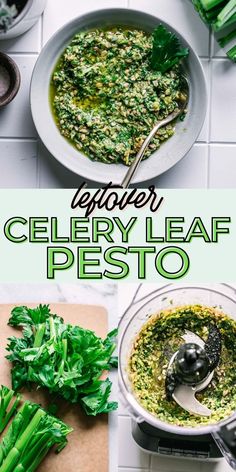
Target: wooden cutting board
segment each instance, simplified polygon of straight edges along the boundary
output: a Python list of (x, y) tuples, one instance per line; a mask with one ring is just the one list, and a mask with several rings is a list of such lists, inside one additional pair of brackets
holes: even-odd
[[(101, 415), (96, 418), (86, 416), (78, 405), (71, 405), (62, 400), (59, 403), (58, 417), (73, 427), (74, 431), (68, 436), (69, 442), (65, 449), (58, 456), (53, 452), (50, 453), (39, 468), (38, 472), (57, 472), (61, 471), (68, 472), (108, 472), (108, 419), (107, 415)], [(62, 316), (65, 321), (71, 324), (79, 325), (87, 329), (93, 330), (99, 336), (104, 338), (108, 331), (108, 323), (107, 312), (103, 307), (86, 305), (56, 304), (50, 304), (51, 312)], [(12, 308), (17, 305), (0, 305), (0, 383), (11, 388), (10, 362), (5, 359), (7, 340), (10, 336), (20, 336), (22, 332), (7, 325)], [(36, 392), (23, 392), (23, 397), (29, 399), (38, 403), (45, 407), (50, 403), (49, 395), (41, 390)], [(35, 305), (25, 303), (26, 306), (35, 307)]]

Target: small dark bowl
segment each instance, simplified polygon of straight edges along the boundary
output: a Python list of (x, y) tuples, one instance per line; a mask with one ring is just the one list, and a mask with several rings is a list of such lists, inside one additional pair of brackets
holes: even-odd
[(0, 108), (4, 107), (12, 101), (18, 92), (20, 86), (21, 80), (20, 72), (17, 65), (16, 64), (9, 56), (5, 54), (0, 52), (0, 66), (1, 66), (6, 69), (9, 75), (10, 79), (10, 85), (8, 89), (4, 95), (0, 96)]

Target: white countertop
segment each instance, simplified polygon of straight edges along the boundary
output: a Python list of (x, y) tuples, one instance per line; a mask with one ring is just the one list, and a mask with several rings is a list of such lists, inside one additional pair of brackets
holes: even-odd
[[(231, 468), (224, 459), (216, 461), (200, 461), (189, 459), (174, 458), (160, 457), (157, 455), (144, 452), (137, 446), (131, 435), (131, 417), (126, 409), (120, 400), (119, 409), (119, 416), (118, 420), (119, 426), (118, 431), (119, 447), (118, 470), (120, 472), (207, 472), (232, 472)], [(118, 293), (119, 318), (130, 304), (135, 293), (140, 284), (127, 284), (119, 284)], [(162, 284), (141, 284), (138, 294), (137, 300), (162, 287)]]
[[(80, 184), (81, 179), (60, 165), (43, 147), (38, 139), (32, 122), (29, 103), (29, 87), (32, 70), (41, 48), (57, 29), (72, 18), (88, 11), (109, 7), (124, 7), (143, 10), (157, 15), (176, 27), (190, 42), (201, 58), (206, 74), (209, 92), (209, 105), (206, 121), (198, 141), (186, 157), (172, 169), (152, 182), (163, 188), (236, 188), (236, 133), (235, 129), (236, 117), (236, 66), (223, 57), (223, 53), (218, 48), (205, 25), (200, 20), (189, 0), (88, 0), (84, 2), (77, 0), (68, 0), (64, 2), (57, 0), (49, 0), (42, 20), (33, 29), (22, 36), (13, 40), (1, 41), (0, 49), (11, 54), (18, 64), (22, 75), (22, 85), (19, 93), (15, 100), (4, 110), (0, 110), (0, 159), (1, 165), (0, 188), (75, 188)], [(93, 187), (97, 185), (90, 181), (89, 186)]]
[[(102, 306), (108, 311), (109, 331), (117, 327), (117, 287), (115, 283), (83, 284), (62, 284), (46, 283), (44, 284), (0, 284), (0, 304), (9, 303), (24, 303), (28, 302), (35, 303), (64, 303), (98, 305)], [(117, 441), (117, 412), (109, 413), (110, 462), (109, 472), (117, 472), (117, 451), (116, 447)], [(117, 401), (117, 376), (115, 370), (108, 375), (113, 383), (113, 388), (111, 398), (112, 401)]]

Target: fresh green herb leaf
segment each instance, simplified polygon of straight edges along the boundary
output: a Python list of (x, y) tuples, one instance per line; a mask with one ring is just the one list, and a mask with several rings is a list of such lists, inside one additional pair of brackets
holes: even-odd
[(16, 307), (12, 310), (10, 319), (9, 320), (9, 325), (14, 326), (23, 326), (28, 325), (33, 326), (41, 323), (46, 321), (50, 315), (50, 312), (49, 305), (42, 305), (40, 304), (37, 308), (33, 309), (24, 306)]
[(107, 402), (111, 392), (112, 385), (111, 380), (107, 379), (104, 381), (100, 381), (96, 390), (90, 394), (83, 397), (81, 399), (82, 404), (87, 415), (95, 416), (101, 413), (107, 413), (114, 410), (118, 408), (118, 402)]
[(7, 349), (9, 353), (6, 358), (12, 362), (12, 384), (14, 389), (18, 390), (33, 383), (41, 387), (47, 388), (50, 392), (61, 396), (72, 403), (80, 403), (85, 410), (87, 414), (94, 415), (117, 408), (117, 403), (113, 402), (109, 403), (108, 398), (110, 394), (111, 384), (109, 380), (100, 380), (105, 372), (118, 365), (118, 359), (113, 354), (116, 347), (117, 328), (108, 334), (104, 340), (100, 338), (93, 332), (78, 326), (73, 326), (64, 323), (63, 319), (55, 315), (50, 315), (50, 308), (40, 306), (33, 311), (24, 306), (13, 310), (10, 322), (15, 326), (23, 326), (22, 338), (10, 337)]
[(118, 357), (116, 356), (112, 356), (114, 357), (111, 357), (109, 364), (110, 364), (110, 368), (118, 368)]
[(188, 56), (189, 52), (188, 48), (182, 48), (180, 44), (179, 40), (174, 33), (169, 32), (161, 23), (153, 32), (153, 46), (151, 60), (151, 67), (155, 70), (157, 70), (164, 73), (175, 66), (177, 64), (184, 58)]

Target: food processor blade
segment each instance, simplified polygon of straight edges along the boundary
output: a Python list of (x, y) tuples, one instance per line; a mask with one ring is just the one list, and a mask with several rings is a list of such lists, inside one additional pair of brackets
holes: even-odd
[[(191, 414), (202, 416), (211, 416), (212, 411), (208, 408), (199, 402), (196, 397), (196, 393), (201, 391), (207, 387), (210, 383), (212, 379), (214, 374), (214, 370), (212, 370), (203, 381), (195, 385), (189, 385), (182, 383), (177, 383), (173, 392), (172, 397), (179, 406)], [(206, 344), (202, 338), (196, 334), (188, 330), (186, 330), (182, 337), (186, 344), (187, 345), (198, 345), (201, 349), (205, 349)], [(168, 368), (169, 372), (173, 367), (178, 351), (172, 356)]]
[(205, 345), (205, 343), (201, 337), (196, 334), (188, 330), (185, 330), (185, 334), (181, 336), (184, 339), (185, 343), (190, 343), (197, 344), (202, 348), (204, 349)]
[(210, 416), (212, 412), (211, 411), (211, 410), (206, 407), (199, 402), (195, 397), (196, 391), (193, 387), (185, 385), (178, 385), (175, 389), (173, 394), (172, 396), (176, 403), (184, 409), (188, 411), (189, 413), (202, 416)]

